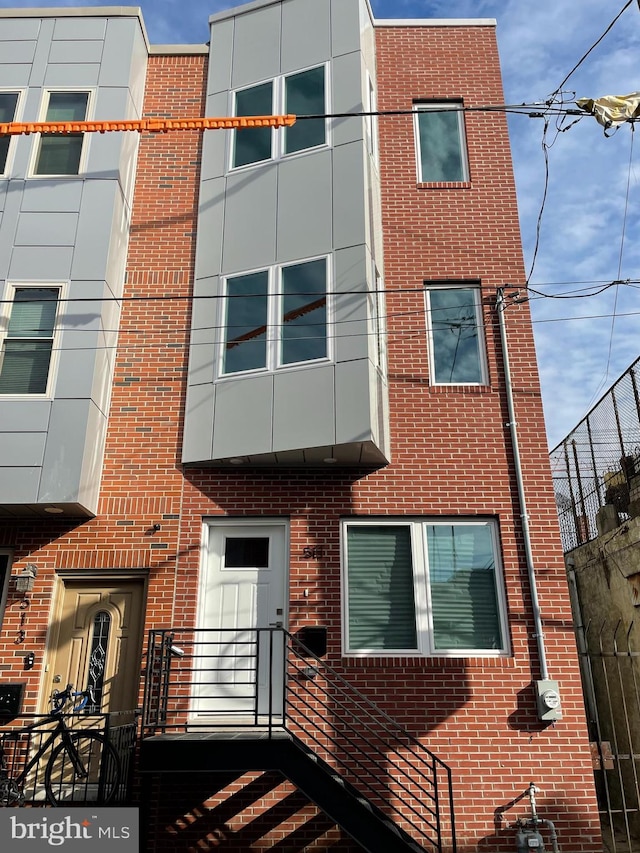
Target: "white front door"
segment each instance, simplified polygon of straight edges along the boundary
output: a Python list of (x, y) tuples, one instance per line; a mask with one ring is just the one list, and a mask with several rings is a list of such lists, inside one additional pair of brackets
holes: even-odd
[(282, 633), (265, 629), (285, 627), (285, 587), (287, 540), (287, 525), (283, 522), (257, 522), (253, 520), (209, 524), (205, 542), (200, 594), (200, 612), (196, 663), (198, 672), (194, 715), (209, 716), (243, 714), (282, 714), (283, 650)]

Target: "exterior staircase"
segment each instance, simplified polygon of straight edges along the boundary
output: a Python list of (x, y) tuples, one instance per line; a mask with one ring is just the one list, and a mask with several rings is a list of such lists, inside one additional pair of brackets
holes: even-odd
[[(228, 697), (216, 705), (219, 693), (212, 684), (210, 696), (202, 697), (205, 667), (209, 683), (217, 672), (228, 672), (215, 649), (229, 649), (230, 637), (221, 639), (222, 632), (157, 631), (150, 637), (139, 770), (149, 778), (156, 774), (218, 774), (260, 772), (280, 774), (301, 792), (367, 853), (456, 853), (451, 773), (448, 767), (297, 638), (280, 629), (254, 630), (247, 707), (230, 715)], [(267, 671), (267, 689), (259, 688)], [(196, 712), (206, 706), (206, 714)]]

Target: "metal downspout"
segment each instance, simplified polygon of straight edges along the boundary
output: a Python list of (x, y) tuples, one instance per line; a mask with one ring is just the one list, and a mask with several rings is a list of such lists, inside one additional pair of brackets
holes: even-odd
[(540, 676), (543, 681), (549, 678), (544, 640), (541, 614), (540, 610), (531, 544), (529, 524), (517, 432), (517, 427), (510, 370), (507, 337), (504, 315), (505, 306), (504, 295), (504, 288), (498, 288), (496, 305), (499, 323), (509, 420), (508, 426), (510, 430), (521, 517), (523, 537), (532, 604), (535, 630), (540, 667)]

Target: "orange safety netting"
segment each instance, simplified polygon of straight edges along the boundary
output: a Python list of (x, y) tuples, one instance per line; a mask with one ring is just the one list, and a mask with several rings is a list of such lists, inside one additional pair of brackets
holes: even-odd
[(22, 122), (0, 123), (0, 135), (21, 135), (34, 133), (61, 134), (68, 134), (92, 132), (128, 131), (147, 132), (165, 132), (179, 130), (232, 129), (292, 126), (296, 120), (296, 115), (274, 115), (272, 116), (254, 116), (180, 119), (160, 119), (156, 118), (136, 120), (108, 121), (40, 122), (20, 123)]

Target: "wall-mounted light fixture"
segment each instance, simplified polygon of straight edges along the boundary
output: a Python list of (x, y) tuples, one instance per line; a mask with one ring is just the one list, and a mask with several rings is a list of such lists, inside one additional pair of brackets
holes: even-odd
[(25, 594), (30, 592), (33, 590), (35, 579), (37, 575), (37, 568), (33, 563), (28, 563), (19, 575), (15, 576), (15, 584), (17, 592)]

